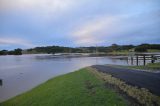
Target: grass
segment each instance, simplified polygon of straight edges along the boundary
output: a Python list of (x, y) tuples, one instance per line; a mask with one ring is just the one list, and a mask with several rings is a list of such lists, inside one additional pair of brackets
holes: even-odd
[(126, 106), (127, 104), (126, 100), (120, 96), (114, 91), (105, 87), (105, 82), (102, 80), (96, 77), (90, 70), (86, 69), (81, 69), (81, 70), (74, 72), (61, 76), (51, 79), (35, 88), (25, 93), (15, 97), (0, 104), (0, 106)]
[(128, 55), (129, 53), (130, 52), (126, 50), (123, 50), (119, 51), (114, 51), (107, 54), (116, 55)]
[(160, 50), (156, 49), (148, 49), (147, 52), (160, 52)]
[(134, 69), (146, 71), (151, 72), (159, 72), (160, 70), (160, 62), (156, 63), (148, 63), (147, 65), (143, 66), (144, 65), (136, 66), (129, 66), (115, 65), (106, 65), (109, 66), (120, 68), (123, 68)]
[(113, 77), (112, 76), (112, 75), (97, 71), (97, 70), (92, 68), (90, 69), (94, 71), (91, 71), (97, 76), (104, 80), (106, 83), (111, 84), (117, 87), (121, 90), (126, 93), (131, 97), (135, 99), (141, 104), (147, 106), (160, 106), (160, 97), (153, 94), (148, 91), (147, 89), (143, 88), (139, 88), (135, 86), (132, 86), (127, 84), (123, 81), (117, 78)]
[[(128, 51), (135, 51), (132, 49), (128, 50), (119, 50), (110, 52), (107, 54), (114, 55), (122, 55), (127, 56), (130, 52)], [(160, 52), (160, 50), (156, 49), (147, 49), (147, 52), (152, 53)]]
[(153, 71), (157, 70), (155, 71), (160, 70), (160, 62), (158, 63), (150, 63), (145, 66), (127, 66), (128, 68), (139, 69), (146, 70)]

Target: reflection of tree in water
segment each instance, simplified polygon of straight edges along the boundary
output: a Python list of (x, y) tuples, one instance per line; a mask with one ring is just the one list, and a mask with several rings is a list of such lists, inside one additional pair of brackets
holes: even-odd
[(118, 61), (115, 59), (111, 59), (112, 62), (115, 63)]
[[(90, 58), (90, 56), (86, 56), (72, 55), (59, 55), (61, 56), (57, 55), (59, 56), (51, 55), (37, 55), (39, 56), (35, 56), (34, 59), (44, 61), (49, 61), (47, 60), (52, 61), (58, 61), (56, 62), (61, 61), (66, 61), (79, 60), (83, 61), (83, 59), (88, 58), (86, 59)], [(102, 61), (108, 61), (104, 64), (109, 64), (107, 63), (114, 64), (119, 64), (117, 63), (124, 64), (122, 63), (126, 64), (127, 63), (127, 59), (121, 59), (118, 57), (114, 56), (114, 58), (112, 57), (104, 57), (106, 58), (102, 57), (104, 58), (97, 56), (91, 58), (93, 59), (89, 61), (90, 64), (90, 61), (94, 62), (94, 64), (100, 64), (104, 62)]]
[(45, 56), (39, 55), (41, 56), (35, 56), (35, 59), (40, 60), (49, 60), (60, 61), (64, 60), (71, 61), (73, 59), (71, 58), (75, 58), (77, 57), (67, 56), (63, 56), (65, 55), (60, 56), (48, 55), (43, 55)]
[[(124, 65), (125, 64), (125, 65), (129, 65), (129, 60), (128, 60), (128, 57), (127, 58), (124, 56), (119, 57), (119, 56), (113, 56), (113, 57), (110, 57), (108, 58), (112, 62), (112, 64)], [(119, 64), (120, 62), (121, 64)], [(126, 63), (126, 64), (125, 63)]]

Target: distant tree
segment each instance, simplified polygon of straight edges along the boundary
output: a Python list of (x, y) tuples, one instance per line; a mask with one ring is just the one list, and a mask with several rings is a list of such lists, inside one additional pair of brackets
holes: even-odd
[(14, 51), (12, 50), (13, 51), (8, 51), (8, 55), (14, 55)]
[(160, 50), (160, 44), (150, 44), (149, 49), (155, 49)]
[(15, 49), (13, 53), (15, 55), (22, 55), (22, 49), (18, 48), (19, 49)]
[(111, 51), (115, 51), (120, 50), (120, 46), (117, 44), (113, 44), (109, 47), (113, 50)]
[(148, 49), (156, 49), (160, 50), (160, 44), (140, 44), (142, 45), (138, 45), (135, 49), (136, 52), (147, 52)]
[[(44, 47), (37, 47), (26, 50), (26, 53), (47, 53), (51, 54), (58, 53), (92, 53), (96, 51), (96, 47), (95, 46), (87, 47), (73, 47), (75, 48), (70, 47), (56, 46), (48, 46)], [(136, 49), (135, 50), (135, 51), (140, 52), (146, 52), (148, 48), (149, 49), (159, 49), (160, 51), (160, 44), (142, 44), (137, 46), (131, 45), (124, 45), (112, 44), (111, 46), (105, 47), (101, 46), (97, 47), (99, 53), (100, 52), (108, 52), (117, 51), (126, 50), (128, 51)], [(14, 51), (10, 51), (10, 54), (13, 54)]]
[(0, 50), (0, 55), (7, 55), (8, 53), (8, 51), (6, 50), (2, 50), (1, 52)]
[(3, 55), (3, 53), (4, 52), (0, 51), (0, 55)]
[(121, 48), (121, 50), (128, 50), (129, 52), (129, 50), (134, 48), (136, 46), (130, 45), (122, 45)]
[(140, 46), (135, 48), (135, 52), (147, 52), (147, 48), (143, 47), (144, 46)]

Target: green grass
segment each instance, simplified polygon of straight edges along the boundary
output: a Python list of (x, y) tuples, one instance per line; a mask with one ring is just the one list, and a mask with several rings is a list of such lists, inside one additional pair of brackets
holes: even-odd
[(160, 70), (160, 63), (150, 63), (145, 66), (126, 66), (129, 68), (139, 69), (146, 70), (154, 71), (157, 70), (155, 71)]
[(160, 50), (156, 49), (148, 49), (147, 52), (160, 52)]
[(119, 51), (114, 51), (107, 54), (118, 55), (128, 55), (129, 53), (130, 52), (126, 50), (123, 50)]
[(124, 68), (133, 69), (143, 70), (151, 72), (160, 71), (160, 62), (158, 63), (148, 63), (147, 65), (143, 66), (144, 65), (138, 66), (128, 66), (114, 65), (106, 65), (109, 66), (120, 68)]
[(120, 96), (114, 91), (110, 89), (107, 89), (104, 84), (105, 82), (98, 78), (90, 71), (86, 69), (81, 69), (81, 70), (74, 72), (61, 76), (51, 79), (35, 88), (23, 94), (13, 98), (7, 101), (0, 104), (0, 106), (125, 106), (127, 102), (125, 99)]
[[(127, 55), (131, 52), (128, 51), (135, 51), (132, 49), (128, 50), (121, 50), (110, 52), (107, 54), (116, 55)], [(154, 49), (148, 49), (147, 52), (151, 53), (160, 52), (160, 50)]]
[[(144, 88), (139, 88), (135, 86), (129, 85), (125, 82), (117, 78), (116, 78), (109, 74), (97, 71), (97, 70), (93, 68), (90, 70), (94, 70), (92, 72), (97, 76), (98, 76), (102, 79), (108, 84), (114, 85), (115, 86), (122, 90), (121, 92), (125, 92), (129, 96), (137, 100), (139, 104), (140, 102), (141, 105), (150, 106), (160, 106), (160, 97), (153, 94), (148, 90)], [(130, 105), (137, 106), (138, 104), (131, 103), (133, 104)]]

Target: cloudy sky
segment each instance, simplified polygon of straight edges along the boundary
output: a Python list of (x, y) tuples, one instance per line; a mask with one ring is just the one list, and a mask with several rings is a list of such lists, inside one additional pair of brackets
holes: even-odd
[(29, 48), (37, 46), (57, 45), (64, 46), (71, 46), (73, 47), (80, 46), (109, 45), (113, 43), (122, 44), (129, 44), (152, 43), (160, 43), (160, 0), (0, 0), (0, 49), (12, 49), (20, 47), (21, 48)]

